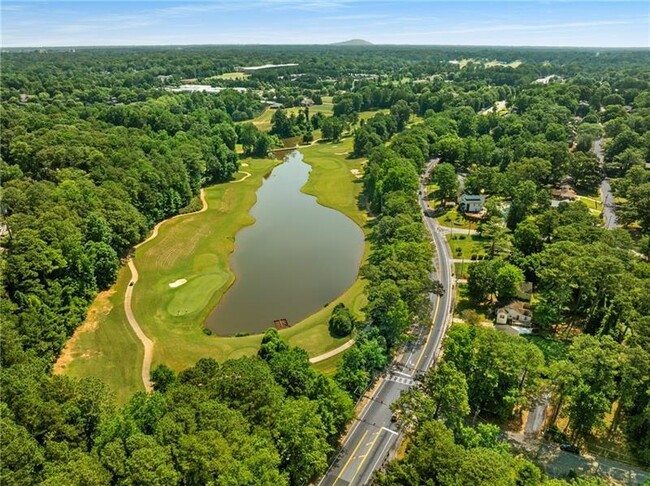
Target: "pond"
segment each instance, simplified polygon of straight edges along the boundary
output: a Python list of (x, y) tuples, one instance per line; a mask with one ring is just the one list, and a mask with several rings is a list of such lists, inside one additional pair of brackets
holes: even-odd
[(283, 163), (275, 168), (257, 192), (257, 201), (250, 213), (256, 220), (254, 224), (243, 229), (236, 235), (236, 246), (229, 263), (236, 276), (234, 284), (226, 292), (206, 321), (206, 326), (219, 335), (262, 332), (273, 326), (275, 320), (287, 319), (289, 325), (295, 324), (337, 298), (356, 280), (364, 248), (364, 234), (360, 227), (342, 213), (318, 204), (315, 197), (300, 192), (301, 187), (307, 182), (311, 167), (303, 161), (302, 153), (295, 151), (288, 155)]

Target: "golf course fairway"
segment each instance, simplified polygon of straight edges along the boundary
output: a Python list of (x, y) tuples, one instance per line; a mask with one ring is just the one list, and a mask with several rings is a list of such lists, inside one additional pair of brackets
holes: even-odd
[[(234, 277), (228, 265), (237, 232), (254, 221), (249, 212), (256, 200), (256, 192), (266, 174), (280, 161), (267, 159), (246, 159), (246, 171), (252, 175), (236, 183), (226, 183), (207, 187), (204, 194), (209, 208), (205, 212), (189, 214), (170, 220), (161, 225), (157, 237), (137, 248), (134, 258), (139, 274), (139, 280), (133, 291), (132, 309), (144, 333), (154, 342), (153, 367), (162, 362), (176, 371), (187, 368), (203, 357), (211, 357), (219, 361), (257, 353), (262, 335), (235, 337), (207, 336), (203, 330), (203, 322), (218, 300), (233, 282)], [(124, 294), (130, 280), (130, 271), (123, 267), (114, 286), (108, 291), (101, 293), (90, 307), (87, 320), (70, 340), (55, 367), (55, 371), (77, 377), (98, 377), (112, 387), (120, 403), (135, 391), (143, 389), (140, 373), (143, 353), (142, 346), (128, 324), (123, 307)], [(320, 143), (301, 149), (305, 162), (313, 166), (310, 176), (302, 191), (317, 197), (318, 203), (344, 213), (366, 231), (366, 214), (358, 208), (358, 198), (361, 191), (360, 179), (353, 174), (362, 170), (362, 159), (347, 159), (353, 139), (347, 138), (338, 143)], [(328, 333), (327, 322), (334, 305), (342, 301), (359, 316), (365, 303), (362, 280), (358, 278), (341, 297), (280, 334), (291, 344), (303, 348), (313, 357), (343, 345), (347, 338), (335, 339)], [(182, 285), (169, 287), (173, 283), (186, 280)], [(367, 257), (368, 245), (366, 241), (363, 261)]]

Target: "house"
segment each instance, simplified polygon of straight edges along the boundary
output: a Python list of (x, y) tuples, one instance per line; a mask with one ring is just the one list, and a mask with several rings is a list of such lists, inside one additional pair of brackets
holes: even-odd
[(304, 107), (311, 107), (313, 104), (314, 106), (314, 102), (311, 98), (307, 98), (307, 97), (303, 99), (300, 104)]
[(283, 108), (283, 105), (281, 103), (275, 102), (270, 102), (272, 103), (268, 103), (269, 108), (272, 109), (278, 109)]
[(577, 199), (577, 194), (571, 185), (567, 184), (562, 184), (559, 189), (554, 189), (552, 192), (552, 196), (556, 199), (563, 201), (573, 201)]
[(518, 301), (514, 301), (498, 309), (496, 317), (496, 324), (509, 324), (530, 327), (532, 326), (532, 312), (524, 306), (522, 302)]
[(476, 195), (464, 194), (460, 197), (459, 204), (460, 208), (462, 212), (467, 213), (478, 213), (482, 211), (487, 196), (481, 195)]

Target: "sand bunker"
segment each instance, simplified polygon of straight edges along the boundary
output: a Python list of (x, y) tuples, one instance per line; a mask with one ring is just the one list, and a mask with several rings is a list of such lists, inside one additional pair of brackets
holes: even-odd
[(247, 167), (250, 165), (247, 163), (241, 163), (240, 165), (243, 167)]
[(357, 169), (351, 169), (350, 172), (357, 178), (361, 178), (362, 176), (361, 172)]
[(186, 279), (182, 278), (183, 279), (179, 279), (169, 284), (170, 289), (171, 288), (175, 288), (180, 286), (186, 283), (187, 281)]

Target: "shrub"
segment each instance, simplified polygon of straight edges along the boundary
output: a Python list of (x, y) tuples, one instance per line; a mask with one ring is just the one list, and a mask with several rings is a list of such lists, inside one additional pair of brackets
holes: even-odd
[(353, 329), (355, 322), (355, 320), (351, 312), (343, 303), (340, 303), (335, 306), (328, 323), (329, 331), (332, 336), (337, 337), (344, 337), (350, 335)]

